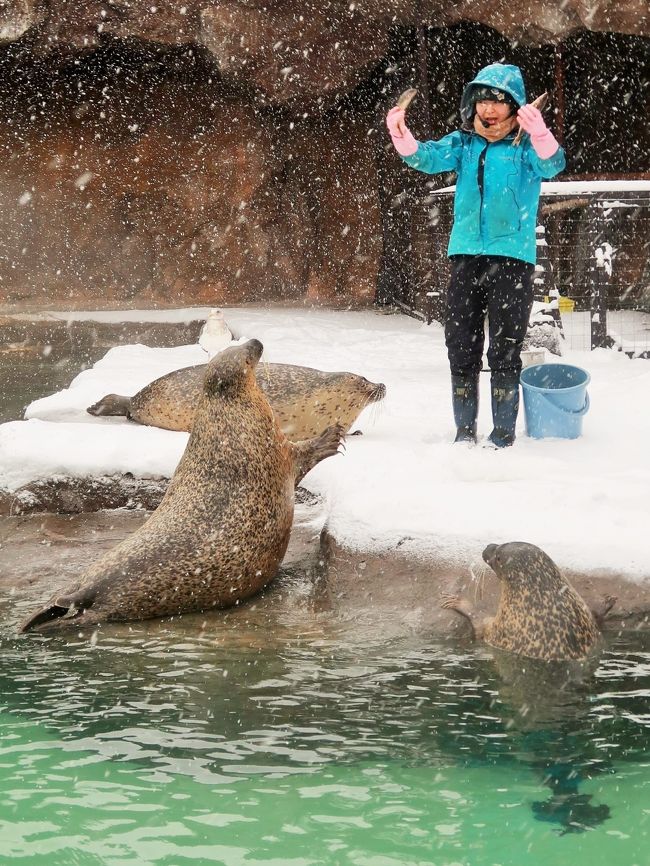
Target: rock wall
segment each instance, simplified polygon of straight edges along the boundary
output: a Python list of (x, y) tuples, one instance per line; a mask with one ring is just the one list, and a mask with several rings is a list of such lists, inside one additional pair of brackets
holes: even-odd
[(223, 83), (210, 64), (190, 50), (178, 55), (116, 51), (111, 47), (53, 70), (50, 65), (20, 67), (0, 113), (0, 294), (5, 302), (49, 306), (54, 300), (78, 305), (93, 297), (98, 305), (132, 304), (223, 303), (307, 297), (316, 300), (350, 296), (362, 300), (373, 296), (380, 242), (374, 157), (365, 140), (370, 117), (344, 112), (301, 119), (257, 104)]
[[(437, 136), (453, 126), (459, 88), (480, 55), (491, 61), (490, 46), (511, 46), (514, 52), (563, 37), (581, 27), (645, 34), (649, 25), (646, 5), (633, 0), (592, 4), (574, 0), (561, 4), (533, 0), (520, 9), (499, 0), (450, 4), (427, 0), (329, 0), (296, 4), (284, 0), (172, 3), (167, 0), (81, 0), (4, 0), (0, 5), (0, 164), (0, 306), (13, 307), (220, 304), (285, 299), (332, 303), (366, 303), (374, 298), (385, 236), (381, 213), (387, 188), (405, 188), (395, 156), (387, 152), (382, 117), (385, 107), (415, 72), (414, 24), (440, 27), (460, 21), (480, 22), (478, 52), (469, 46), (428, 58), (430, 83), (442, 96), (427, 117), (420, 101), (413, 114), (417, 134)], [(544, 86), (551, 73), (548, 45), (542, 46), (540, 73), (531, 65), (535, 88)]]
[(274, 100), (334, 92), (360, 81), (360, 72), (384, 55), (390, 30), (396, 26), (426, 25), (440, 27), (464, 21), (480, 22), (516, 42), (539, 43), (562, 39), (579, 29), (650, 35), (650, 14), (646, 0), (566, 0), (560, 3), (547, 0), (463, 0), (453, 3), (436, 0), (229, 0), (186, 0), (181, 4), (163, 0), (54, 0), (4, 0), (0, 6), (0, 42), (11, 42), (29, 34), (36, 52), (45, 54), (64, 47), (77, 51), (96, 48), (106, 36), (165, 44), (206, 46), (224, 76), (252, 82)]

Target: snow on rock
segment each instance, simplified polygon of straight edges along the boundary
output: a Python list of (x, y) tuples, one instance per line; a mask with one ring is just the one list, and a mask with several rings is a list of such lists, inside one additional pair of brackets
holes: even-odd
[(182, 455), (188, 438), (188, 433), (174, 433), (108, 418), (106, 423), (89, 427), (82, 423), (44, 421), (37, 419), (9, 422), (0, 426), (0, 485), (13, 491), (35, 480), (59, 476), (90, 477), (129, 473), (142, 478), (170, 477)]
[[(449, 376), (442, 328), (402, 316), (388, 316), (372, 311), (347, 311), (226, 309), (226, 320), (234, 329), (260, 339), (265, 345), (264, 360), (307, 365), (329, 370), (350, 370), (387, 385), (387, 399), (366, 409), (356, 425), (365, 435), (348, 438), (344, 455), (321, 462), (303, 481), (305, 487), (325, 498), (329, 530), (341, 545), (358, 550), (395, 550), (466, 563), (478, 557), (486, 543), (522, 540), (541, 545), (560, 566), (583, 570), (610, 569), (637, 579), (650, 576), (650, 462), (647, 455), (650, 438), (650, 363), (608, 350), (566, 352), (563, 361), (589, 370), (591, 406), (579, 440), (532, 440), (525, 436), (522, 410), (515, 447), (498, 451), (454, 445)], [(166, 350), (134, 346), (112, 349), (95, 367), (79, 375), (67, 390), (32, 404), (28, 411), (31, 420), (0, 425), (0, 485), (11, 489), (56, 474), (79, 476), (130, 472), (140, 477), (170, 476), (188, 439), (184, 434), (142, 427), (120, 418), (92, 418), (84, 408), (107, 392), (132, 394), (148, 381), (177, 367), (205, 361), (205, 354), (197, 345)], [(486, 437), (491, 428), (488, 373), (481, 376), (480, 434)]]

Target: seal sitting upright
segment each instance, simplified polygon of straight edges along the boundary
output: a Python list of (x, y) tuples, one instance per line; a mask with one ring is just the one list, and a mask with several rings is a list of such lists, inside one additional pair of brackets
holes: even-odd
[(477, 623), (468, 601), (455, 597), (446, 597), (442, 603), (443, 607), (457, 611), (470, 620), (475, 637), (482, 638), (490, 645), (528, 657), (547, 661), (581, 659), (588, 655), (599, 639), (599, 625), (615, 602), (616, 598), (606, 597), (602, 611), (592, 613), (573, 587), (565, 580), (550, 557), (535, 545), (523, 542), (512, 542), (500, 545), (489, 544), (483, 552), (483, 559), (494, 571), (501, 582), (501, 594), (498, 609), (494, 618)]
[(287, 548), (293, 517), (295, 483), (322, 459), (337, 453), (343, 434), (339, 426), (329, 427), (316, 439), (291, 444), (280, 430), (269, 403), (256, 383), (255, 369), (263, 349), (261, 342), (255, 340), (224, 350), (208, 364), (194, 426), (185, 451), (160, 506), (139, 530), (110, 551), (87, 571), (79, 588), (57, 595), (23, 624), (22, 632), (44, 625), (88, 626), (103, 621), (135, 620), (231, 606), (255, 594), (274, 577)]

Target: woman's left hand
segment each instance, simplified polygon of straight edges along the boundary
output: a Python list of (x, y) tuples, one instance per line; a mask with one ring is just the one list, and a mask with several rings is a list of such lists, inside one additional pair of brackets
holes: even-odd
[(532, 138), (542, 137), (548, 130), (541, 113), (537, 108), (530, 104), (527, 104), (519, 109), (517, 113), (517, 118), (520, 125)]
[(528, 104), (519, 109), (517, 117), (521, 127), (529, 134), (532, 147), (540, 158), (547, 159), (554, 155), (559, 150), (559, 145), (552, 133), (547, 127), (539, 110), (532, 105)]

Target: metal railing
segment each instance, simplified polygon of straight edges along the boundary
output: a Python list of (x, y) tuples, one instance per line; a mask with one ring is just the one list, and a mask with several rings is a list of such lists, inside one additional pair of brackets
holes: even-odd
[[(557, 303), (569, 349), (612, 347), (635, 356), (650, 357), (650, 181), (571, 181), (543, 184), (539, 210), (538, 261), (536, 280), (536, 301), (558, 294)], [(402, 281), (401, 297), (396, 300), (401, 307), (427, 321), (443, 320), (449, 272), (446, 250), (452, 221), (454, 187), (434, 190), (433, 183), (425, 182), (423, 191), (411, 203), (408, 264), (408, 279)]]

